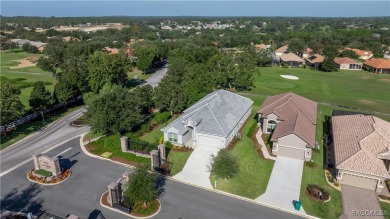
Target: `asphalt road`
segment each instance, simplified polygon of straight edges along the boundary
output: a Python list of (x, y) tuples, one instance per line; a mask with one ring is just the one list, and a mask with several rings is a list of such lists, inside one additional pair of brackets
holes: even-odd
[(162, 68), (154, 73), (147, 79), (146, 78), (146, 83), (142, 85), (148, 85), (148, 84), (152, 86), (152, 87), (156, 87), (158, 84), (166, 74), (168, 70), (169, 69), (165, 67), (163, 68)]
[[(100, 206), (99, 202), (101, 194), (105, 191), (109, 183), (116, 180), (125, 172), (131, 171), (131, 169), (111, 163), (111, 162), (89, 157), (80, 150), (79, 138), (70, 141), (48, 152), (47, 155), (52, 156), (61, 155), (60, 163), (71, 168), (72, 174), (70, 178), (59, 185), (51, 186), (44, 186), (32, 183), (26, 179), (26, 175), (29, 169), (33, 168), (33, 162), (31, 161), (1, 177), (1, 208), (14, 211), (33, 212), (33, 213), (44, 212), (63, 218), (69, 214), (74, 214), (84, 218), (92, 219), (99, 218), (113, 219), (130, 218), (116, 212), (111, 211)], [(190, 186), (170, 180), (166, 180), (164, 194), (159, 198), (162, 204), (162, 208), (159, 214), (154, 218), (184, 218), (186, 219), (197, 218), (298, 218), (298, 217), (287, 213), (205, 190)]]
[(24, 162), (29, 159), (32, 159), (32, 154), (36, 153), (41, 152), (51, 147), (88, 131), (90, 127), (84, 127), (76, 128), (71, 126), (70, 123), (80, 116), (87, 109), (83, 108), (80, 108), (68, 114), (64, 117), (54, 123), (47, 129), (42, 131), (31, 138), (26, 138), (16, 144), (13, 145), (0, 151), (0, 169), (1, 171), (0, 176), (8, 172), (12, 168)]

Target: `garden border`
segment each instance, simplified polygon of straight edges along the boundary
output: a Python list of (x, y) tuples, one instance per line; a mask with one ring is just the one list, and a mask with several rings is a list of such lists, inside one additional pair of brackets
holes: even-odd
[(52, 186), (60, 184), (68, 179), (69, 179), (72, 174), (72, 172), (69, 168), (70, 173), (68, 177), (61, 181), (56, 183), (52, 183), (48, 184), (35, 181), (29, 178), (29, 176), (28, 176), (31, 171), (31, 170), (27, 173), (26, 177), (28, 180), (28, 181), (42, 185), (47, 186)]
[(104, 205), (102, 202), (103, 197), (106, 192), (107, 194), (107, 191), (103, 193), (100, 198), (100, 205), (103, 207), (108, 209), (122, 214), (129, 217), (139, 219), (146, 219), (151, 218), (155, 216), (161, 211), (162, 205), (159, 199), (156, 198), (156, 199), (159, 203), (159, 209), (153, 214), (148, 216), (142, 217), (134, 216), (129, 213), (128, 214), (114, 208)]

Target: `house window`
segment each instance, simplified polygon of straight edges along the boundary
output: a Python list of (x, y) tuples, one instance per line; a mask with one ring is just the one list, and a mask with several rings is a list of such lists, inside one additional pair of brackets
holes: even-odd
[(277, 123), (275, 121), (271, 120), (269, 122), (268, 120), (267, 127), (267, 132), (270, 133), (274, 131), (272, 130), (274, 130)]
[(174, 133), (168, 133), (168, 138), (170, 142), (178, 143), (176, 142), (178, 142), (178, 135)]

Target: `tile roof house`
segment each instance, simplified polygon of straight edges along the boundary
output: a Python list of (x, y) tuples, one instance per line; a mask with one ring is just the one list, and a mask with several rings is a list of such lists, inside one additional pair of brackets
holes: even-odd
[(311, 67), (319, 68), (324, 60), (324, 57), (322, 55), (318, 54), (313, 54), (315, 55), (312, 55), (306, 58), (305, 59), (306, 64)]
[(352, 48), (348, 48), (348, 47), (343, 50), (351, 50), (355, 52), (359, 57), (359, 59), (361, 59), (365, 60), (369, 59), (373, 57), (373, 53), (370, 51), (363, 50)]
[(276, 56), (280, 56), (285, 53), (288, 49), (288, 45), (285, 45), (275, 50), (275, 54)]
[(234, 93), (223, 90), (219, 90), (209, 94), (184, 111), (182, 115), (162, 129), (161, 130), (164, 134), (164, 142), (168, 141), (175, 145), (181, 146), (185, 146), (193, 148), (199, 146), (219, 148), (224, 148), (232, 141), (234, 137), (240, 135), (239, 130), (244, 123), (250, 116), (252, 107), (253, 101), (247, 98)]
[(363, 64), (360, 62), (359, 62), (347, 57), (343, 57), (341, 58), (334, 58), (334, 62), (336, 63), (338, 69), (349, 70), (361, 70)]
[(259, 51), (267, 50), (272, 46), (270, 45), (260, 44), (256, 44), (255, 47), (256, 50)]
[(302, 56), (302, 58), (307, 58), (308, 57), (312, 54), (313, 50), (309, 48), (307, 48), (303, 51)]
[(306, 161), (311, 159), (312, 149), (316, 147), (315, 135), (316, 131), (317, 115), (317, 103), (308, 99), (290, 92), (286, 93), (267, 97), (258, 112), (259, 123), (263, 133), (271, 134), (271, 141), (273, 142), (272, 153), (278, 156), (285, 156)]
[(390, 123), (371, 115), (360, 115), (333, 116), (331, 120), (333, 141), (332, 142), (337, 180), (342, 184), (373, 190), (381, 192), (384, 186), (384, 181), (390, 177), (389, 173), (390, 159)]
[(390, 60), (381, 58), (371, 58), (373, 59), (366, 60), (363, 65), (366, 68), (370, 71), (374, 73), (382, 74), (382, 73), (386, 74), (390, 74)]
[(281, 62), (285, 63), (291, 67), (297, 67), (301, 66), (304, 62), (304, 60), (295, 54), (291, 52), (289, 53), (285, 53), (280, 56), (280, 58)]

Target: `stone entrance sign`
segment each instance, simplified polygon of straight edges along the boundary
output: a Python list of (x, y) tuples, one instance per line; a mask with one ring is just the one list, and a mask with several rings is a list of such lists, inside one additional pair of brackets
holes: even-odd
[(59, 162), (59, 159), (56, 157), (51, 158), (45, 155), (43, 155), (40, 153), (36, 154), (35, 154), (32, 156), (33, 158), (35, 170), (43, 169), (44, 170), (51, 172), (53, 176), (57, 176), (61, 174), (61, 170)]

